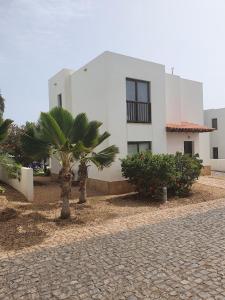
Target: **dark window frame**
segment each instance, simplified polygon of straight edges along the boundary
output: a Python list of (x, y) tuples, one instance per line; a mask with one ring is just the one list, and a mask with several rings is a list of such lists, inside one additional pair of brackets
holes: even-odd
[[(126, 87), (127, 85), (127, 81), (131, 81), (135, 83), (135, 100), (131, 100), (127, 99), (127, 94), (126, 92), (126, 97), (127, 109), (128, 111), (128, 105), (130, 104), (134, 104), (135, 110), (135, 115), (134, 119), (130, 120), (129, 121), (127, 117), (127, 122), (130, 123), (152, 123), (151, 116), (151, 82), (149, 81), (131, 78), (130, 77), (126, 77)], [(138, 84), (139, 82), (146, 83), (147, 85), (147, 102), (142, 101), (138, 101)], [(147, 121), (141, 120), (139, 120), (138, 115), (138, 104), (147, 106), (148, 110), (148, 116), (146, 120)]]
[[(212, 147), (213, 160), (214, 159), (219, 159), (219, 148), (217, 147)], [(213, 151), (216, 150), (216, 152)], [(216, 155), (215, 156), (215, 154), (216, 154)]]
[(62, 94), (61, 93), (57, 95), (57, 103), (58, 107), (62, 107)]
[(137, 153), (140, 153), (140, 144), (148, 144), (149, 148), (148, 151), (152, 151), (152, 141), (130, 141), (132, 142), (128, 141), (127, 144), (127, 151), (128, 149), (128, 145), (137, 145)]
[[(211, 122), (212, 120), (212, 128), (216, 130), (218, 130), (218, 119), (216, 118), (212, 118)], [(215, 125), (214, 123), (215, 121)]]

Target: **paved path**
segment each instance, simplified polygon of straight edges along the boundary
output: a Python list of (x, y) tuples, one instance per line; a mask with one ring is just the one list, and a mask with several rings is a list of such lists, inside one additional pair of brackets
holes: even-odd
[[(77, 299), (81, 300), (98, 299), (125, 299), (129, 300), (142, 299), (202, 299), (206, 300), (215, 299), (225, 299), (225, 200), (219, 200), (219, 206), (212, 204), (208, 211), (204, 210), (173, 219), (162, 220), (158, 223), (140, 225), (136, 228), (131, 228), (109, 235), (105, 234), (81, 241), (75, 241), (63, 246), (49, 248), (8, 258), (1, 258), (0, 263), (0, 300), (15, 299)], [(207, 207), (208, 203), (203, 203)]]

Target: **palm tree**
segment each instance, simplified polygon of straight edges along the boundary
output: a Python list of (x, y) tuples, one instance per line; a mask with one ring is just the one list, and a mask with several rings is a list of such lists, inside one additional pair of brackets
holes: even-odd
[[(87, 157), (87, 153), (90, 149), (86, 147), (93, 145), (93, 136), (100, 125), (100, 123), (95, 121), (89, 123), (85, 114), (80, 114), (75, 118), (66, 110), (60, 107), (55, 107), (48, 113), (41, 113), (37, 127), (31, 127), (29, 131), (25, 133), (22, 139), (22, 143), (24, 151), (35, 159), (36, 156), (48, 152), (48, 154), (55, 157), (59, 162), (61, 166), (60, 176), (61, 184), (61, 199), (62, 203), (61, 218), (65, 219), (70, 217), (70, 211), (69, 200), (73, 176), (72, 168), (78, 159), (82, 162), (85, 157)], [(109, 136), (109, 133), (102, 134), (102, 142), (104, 137)], [(98, 124), (97, 129), (95, 124)], [(98, 141), (100, 144), (100, 137)], [(96, 140), (96, 147), (97, 145), (97, 138)]]
[(86, 186), (88, 175), (88, 168), (90, 164), (93, 164), (100, 170), (111, 165), (114, 160), (117, 153), (119, 152), (117, 147), (114, 145), (105, 148), (97, 153), (93, 150), (97, 147), (111, 135), (106, 131), (102, 134), (99, 133), (99, 129), (102, 123), (97, 121), (93, 121), (89, 122), (85, 114), (81, 114), (78, 116), (79, 130), (79, 139), (78, 139), (81, 144), (81, 146), (78, 153), (75, 153), (75, 157), (79, 162), (79, 169), (78, 173), (79, 177), (79, 184), (80, 190), (79, 203), (83, 203), (87, 202)]

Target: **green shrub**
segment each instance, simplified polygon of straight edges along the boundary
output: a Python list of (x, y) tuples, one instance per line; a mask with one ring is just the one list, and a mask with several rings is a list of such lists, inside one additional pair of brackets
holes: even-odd
[(150, 195), (153, 197), (158, 197), (162, 192), (162, 187), (166, 186), (170, 194), (182, 196), (188, 194), (192, 185), (199, 175), (202, 167), (202, 162), (197, 155), (193, 156), (193, 157), (179, 153), (175, 155), (167, 154), (153, 154), (148, 151), (133, 155), (121, 160), (122, 173), (124, 177), (128, 179), (130, 183), (134, 185), (136, 189), (136, 191), (145, 196)]
[(130, 183), (134, 185), (139, 193), (143, 195), (151, 194), (153, 196), (158, 196), (161, 191), (163, 186), (170, 186), (170, 183), (175, 180), (176, 172), (174, 156), (167, 154), (153, 154), (148, 151), (147, 152), (139, 153), (128, 157), (122, 160), (122, 173), (124, 177), (128, 179)]
[(176, 166), (176, 179), (175, 181), (171, 183), (170, 189), (173, 195), (174, 194), (175, 194), (179, 196), (184, 196), (188, 195), (195, 180), (197, 180), (201, 172), (202, 167), (203, 167), (201, 158), (200, 160), (198, 154), (197, 154), (193, 156), (188, 155), (184, 155), (181, 153), (177, 152), (174, 157)]

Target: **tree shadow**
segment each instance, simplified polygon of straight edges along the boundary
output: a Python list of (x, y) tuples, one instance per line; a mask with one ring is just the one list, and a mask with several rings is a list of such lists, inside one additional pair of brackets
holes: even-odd
[(132, 195), (119, 196), (104, 200), (111, 205), (113, 205), (119, 207), (159, 207), (163, 204), (162, 200), (155, 199), (150, 197), (148, 198), (144, 198), (137, 194), (130, 194)]
[(17, 217), (5, 222), (1, 222), (0, 231), (1, 248), (6, 251), (19, 250), (36, 245), (42, 243), (44, 239), (48, 236), (47, 232), (44, 230), (43, 226), (37, 226), (41, 223), (43, 224), (47, 222), (51, 222), (53, 221), (36, 212), (31, 212), (33, 213), (23, 214), (17, 213)]

